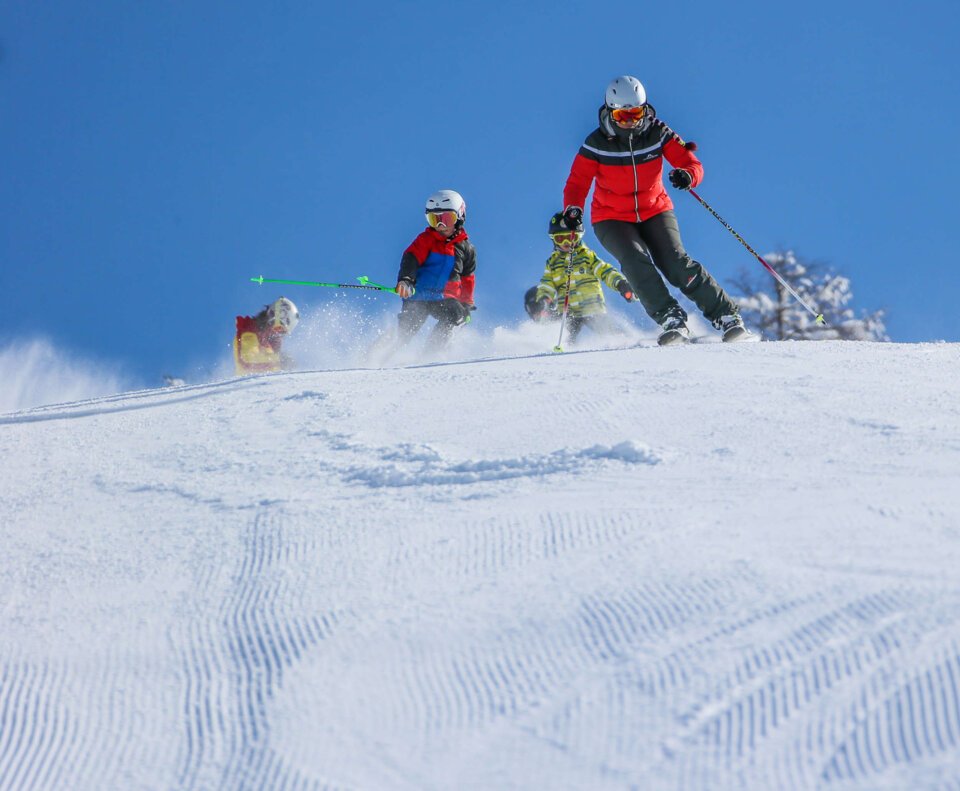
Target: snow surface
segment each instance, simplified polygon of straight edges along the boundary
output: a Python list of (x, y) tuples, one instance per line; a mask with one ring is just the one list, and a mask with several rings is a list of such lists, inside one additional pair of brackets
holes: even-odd
[(960, 346), (820, 342), (636, 348), (376, 369), (315, 370), (128, 393), (0, 415), (2, 557), (0, 566), (0, 789), (42, 789), (628, 789), (960, 789)]

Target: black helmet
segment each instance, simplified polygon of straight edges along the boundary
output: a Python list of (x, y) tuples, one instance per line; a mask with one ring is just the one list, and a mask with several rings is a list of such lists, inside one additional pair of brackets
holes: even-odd
[(566, 233), (572, 231), (581, 234), (584, 232), (582, 219), (578, 220), (575, 227), (572, 228), (568, 226), (567, 222), (564, 218), (563, 212), (557, 212), (551, 218), (549, 223), (548, 234), (551, 236), (558, 233)]
[(538, 290), (538, 286), (535, 285), (527, 290), (524, 296), (524, 307), (529, 317), (536, 320), (539, 315), (539, 311), (537, 303), (536, 294)]

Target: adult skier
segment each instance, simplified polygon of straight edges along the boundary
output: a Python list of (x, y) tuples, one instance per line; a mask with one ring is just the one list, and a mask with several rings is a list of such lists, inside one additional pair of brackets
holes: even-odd
[(596, 181), (590, 215), (593, 228), (601, 244), (616, 258), (647, 313), (661, 328), (659, 343), (685, 342), (689, 337), (686, 313), (667, 288), (663, 278), (693, 301), (714, 327), (723, 333), (723, 341), (732, 341), (747, 335), (738, 307), (700, 263), (692, 259), (685, 251), (671, 200), (662, 183), (663, 158), (673, 167), (668, 176), (673, 187), (684, 191), (701, 183), (704, 168), (693, 152), (696, 144), (685, 142), (657, 117), (641, 82), (633, 76), (619, 76), (607, 86), (604, 105), (599, 109), (599, 126), (584, 141), (574, 160), (564, 190), (564, 225), (572, 230), (582, 221), (584, 204), (591, 186)]

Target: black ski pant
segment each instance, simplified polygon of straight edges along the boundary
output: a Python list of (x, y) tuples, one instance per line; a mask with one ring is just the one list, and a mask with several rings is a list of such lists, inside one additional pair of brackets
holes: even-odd
[(399, 342), (404, 345), (420, 330), (428, 318), (432, 317), (438, 320), (427, 339), (427, 348), (439, 349), (447, 344), (455, 328), (464, 322), (464, 310), (456, 299), (446, 298), (441, 300), (423, 301), (405, 300), (398, 318)]
[(684, 249), (674, 211), (668, 210), (639, 223), (612, 220), (600, 221), (592, 226), (600, 242), (619, 262), (622, 273), (627, 277), (642, 305), (650, 317), (660, 325), (667, 316), (680, 312), (686, 317), (685, 313), (664, 284), (663, 277), (696, 304), (706, 318), (711, 322), (722, 316), (738, 312), (737, 306), (704, 267), (688, 255)]

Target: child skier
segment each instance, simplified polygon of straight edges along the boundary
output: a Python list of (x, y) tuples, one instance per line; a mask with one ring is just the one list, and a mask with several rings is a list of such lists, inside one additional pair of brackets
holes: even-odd
[(620, 331), (607, 314), (601, 282), (614, 289), (629, 302), (634, 301), (633, 290), (627, 279), (614, 267), (604, 261), (582, 241), (583, 229), (582, 223), (567, 228), (562, 211), (551, 216), (548, 231), (555, 248), (547, 260), (543, 274), (535, 294), (535, 302), (527, 311), (537, 322), (562, 313), (565, 298), (569, 272), (569, 300), (566, 320), (570, 341), (574, 342), (585, 325), (598, 333), (616, 333)]
[(292, 360), (282, 352), (283, 339), (292, 332), (299, 320), (299, 313), (293, 302), (283, 296), (266, 307), (254, 316), (236, 316), (236, 333), (233, 343), (234, 358), (237, 376), (258, 373), (273, 372), (292, 368)]
[(466, 207), (462, 195), (452, 190), (440, 190), (427, 198), (425, 211), (428, 227), (415, 238), (402, 255), (396, 290), (404, 302), (398, 318), (398, 346), (407, 343), (421, 328), (429, 316), (438, 320), (426, 343), (431, 348), (441, 348), (449, 341), (454, 329), (470, 320), (471, 311), (475, 310), (474, 299), (476, 252), (464, 229)]

